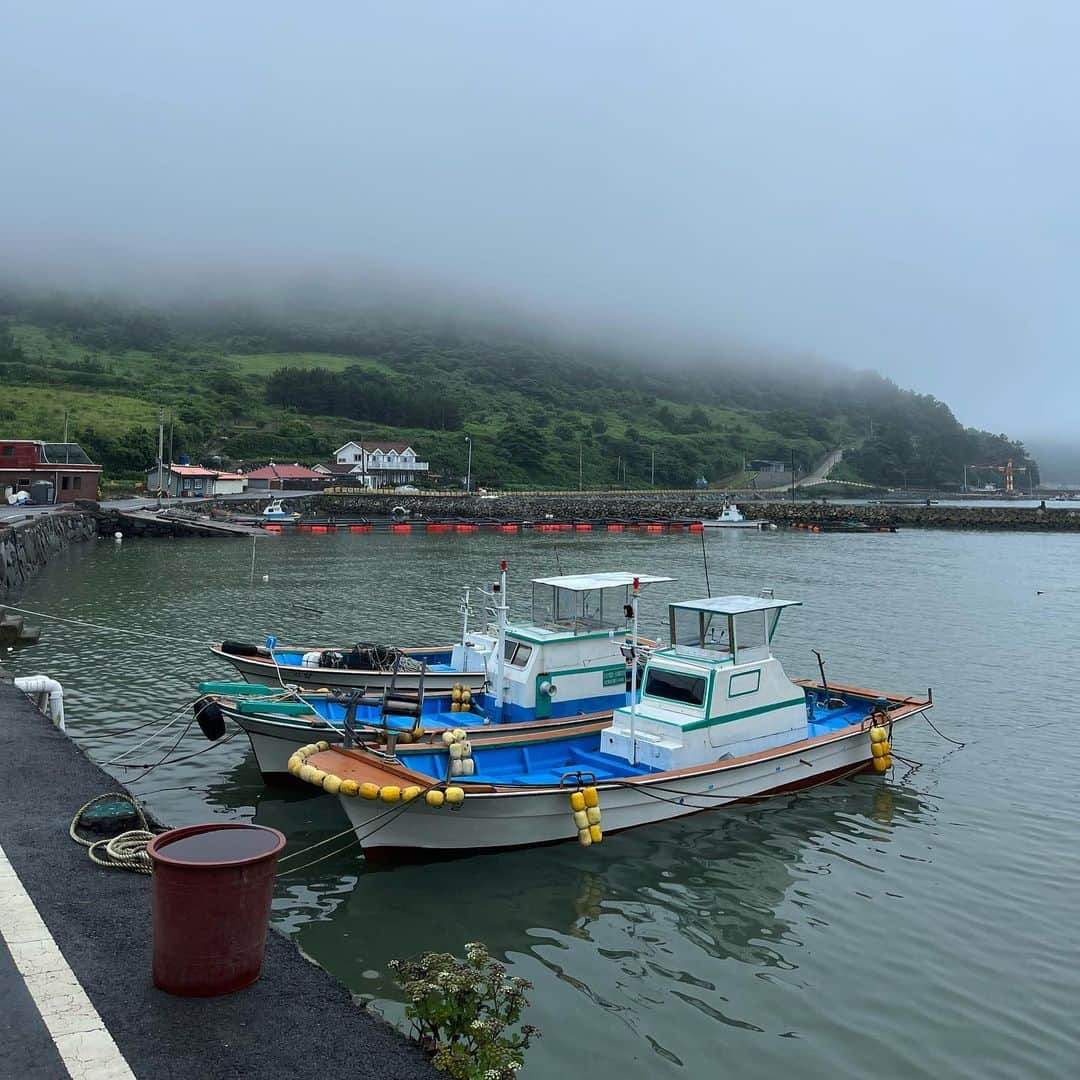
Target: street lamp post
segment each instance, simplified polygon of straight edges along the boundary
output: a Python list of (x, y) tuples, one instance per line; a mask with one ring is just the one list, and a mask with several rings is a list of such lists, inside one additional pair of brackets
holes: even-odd
[(472, 446), (472, 440), (470, 436), (465, 436), (465, 440), (468, 445), (467, 467), (466, 486), (466, 493), (470, 493), (471, 489), (471, 468)]

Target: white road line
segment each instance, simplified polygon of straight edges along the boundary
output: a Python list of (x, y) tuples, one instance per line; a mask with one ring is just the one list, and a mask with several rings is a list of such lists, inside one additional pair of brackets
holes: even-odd
[(61, 952), (0, 845), (0, 932), (70, 1075), (75, 1080), (136, 1080), (133, 1073)]

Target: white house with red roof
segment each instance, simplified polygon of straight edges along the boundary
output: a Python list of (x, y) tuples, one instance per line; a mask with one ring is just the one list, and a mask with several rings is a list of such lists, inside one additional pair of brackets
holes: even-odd
[(423, 477), (429, 470), (429, 462), (418, 460), (416, 451), (409, 443), (385, 440), (381, 441), (350, 441), (336, 451), (334, 462), (324, 466), (318, 466), (325, 476), (347, 477), (370, 488), (384, 488), (412, 482)]
[(219, 471), (192, 465), (163, 463), (160, 467), (156, 465), (146, 470), (146, 487), (147, 491), (175, 497), (189, 496), (194, 497), (208, 497), (215, 494), (215, 482)]

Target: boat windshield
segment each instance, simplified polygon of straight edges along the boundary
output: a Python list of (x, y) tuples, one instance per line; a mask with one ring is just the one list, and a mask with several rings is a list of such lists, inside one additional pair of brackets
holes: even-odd
[(672, 607), (672, 644), (679, 650), (691, 650), (704, 652), (709, 654), (732, 655), (730, 618), (727, 614), (695, 609)]
[(578, 632), (624, 629), (627, 621), (624, 607), (630, 602), (630, 587), (626, 585), (587, 589), (573, 589), (533, 582), (532, 620), (534, 625)]

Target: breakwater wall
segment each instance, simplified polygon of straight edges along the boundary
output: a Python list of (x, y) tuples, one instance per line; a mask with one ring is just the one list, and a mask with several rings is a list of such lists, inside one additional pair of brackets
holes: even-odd
[[(290, 505), (306, 514), (319, 516), (348, 515), (375, 517), (390, 515), (399, 508), (415, 518), (455, 517), (515, 521), (542, 521), (549, 516), (556, 520), (648, 519), (663, 520), (674, 518), (707, 520), (718, 516), (726, 502), (705, 492), (700, 495), (651, 495), (639, 492), (622, 495), (577, 494), (533, 496), (506, 495), (493, 498), (474, 496), (360, 495), (344, 496), (312, 495), (289, 501)], [(960, 506), (926, 505), (860, 505), (799, 501), (793, 502), (750, 502), (738, 504), (747, 518), (784, 524), (825, 521), (858, 521), (873, 525), (983, 530), (1080, 531), (1080, 509), (1049, 507), (987, 507), (976, 504)]]
[(22, 517), (18, 519), (6, 518), (0, 519), (0, 599), (14, 599), (21, 591), (28, 579), (45, 565), (52, 556), (68, 547), (72, 543), (95, 539), (98, 534), (98, 521), (94, 514), (80, 511), (58, 511)]

